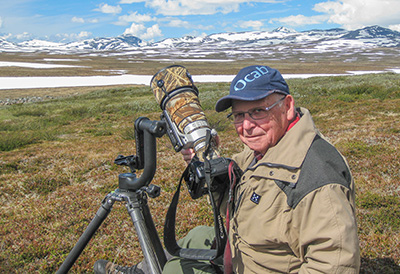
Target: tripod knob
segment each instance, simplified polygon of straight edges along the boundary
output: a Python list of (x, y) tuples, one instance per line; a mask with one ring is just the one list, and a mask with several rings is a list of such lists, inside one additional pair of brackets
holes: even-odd
[(149, 196), (149, 197), (154, 198), (158, 197), (159, 195), (160, 197), (161, 189), (160, 187), (153, 184), (151, 184), (145, 189)]

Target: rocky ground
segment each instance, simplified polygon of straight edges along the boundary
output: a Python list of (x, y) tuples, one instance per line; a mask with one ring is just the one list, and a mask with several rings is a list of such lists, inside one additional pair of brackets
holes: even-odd
[(0, 100), (0, 105), (10, 105), (17, 104), (34, 103), (39, 102), (41, 101), (54, 99), (55, 97), (47, 95), (43, 97), (36, 96), (28, 97), (24, 97), (12, 99), (8, 98)]

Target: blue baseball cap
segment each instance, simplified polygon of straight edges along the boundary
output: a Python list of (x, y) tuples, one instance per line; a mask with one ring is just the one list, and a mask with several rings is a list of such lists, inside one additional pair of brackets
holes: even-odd
[(289, 94), (289, 87), (279, 71), (268, 66), (255, 65), (242, 68), (231, 83), (229, 95), (223, 97), (217, 101), (215, 108), (218, 113), (225, 110), (232, 106), (232, 100), (253, 101), (259, 100), (268, 96), (274, 93), (279, 93), (287, 95)]

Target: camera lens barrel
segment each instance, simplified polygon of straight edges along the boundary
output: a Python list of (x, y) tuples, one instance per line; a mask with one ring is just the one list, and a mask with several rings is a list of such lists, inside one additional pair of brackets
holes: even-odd
[(207, 131), (212, 131), (201, 106), (198, 96), (198, 89), (194, 84), (191, 76), (185, 67), (175, 65), (163, 69), (153, 76), (151, 83), (151, 87), (156, 99), (159, 104), (161, 109), (166, 112), (174, 126), (171, 128), (180, 132), (175, 132), (175, 136), (179, 136), (180, 140), (184, 144), (183, 148), (193, 148), (200, 158), (202, 158), (202, 152), (206, 146), (206, 139)]

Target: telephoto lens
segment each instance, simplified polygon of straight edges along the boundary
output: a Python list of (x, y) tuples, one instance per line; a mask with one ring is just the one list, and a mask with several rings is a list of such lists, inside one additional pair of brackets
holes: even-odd
[[(207, 149), (207, 158), (211, 159), (219, 157), (216, 141), (216, 133), (212, 132), (202, 108), (198, 96), (199, 92), (197, 88), (194, 84), (191, 75), (185, 67), (177, 65), (172, 65), (161, 70), (153, 76), (150, 85), (156, 99), (160, 106), (172, 132), (167, 133), (170, 137), (171, 141), (179, 143), (175, 148), (178, 151), (184, 148), (193, 148), (200, 161), (204, 160), (204, 151)], [(211, 149), (208, 149), (206, 140), (207, 132), (212, 135), (210, 143)]]

